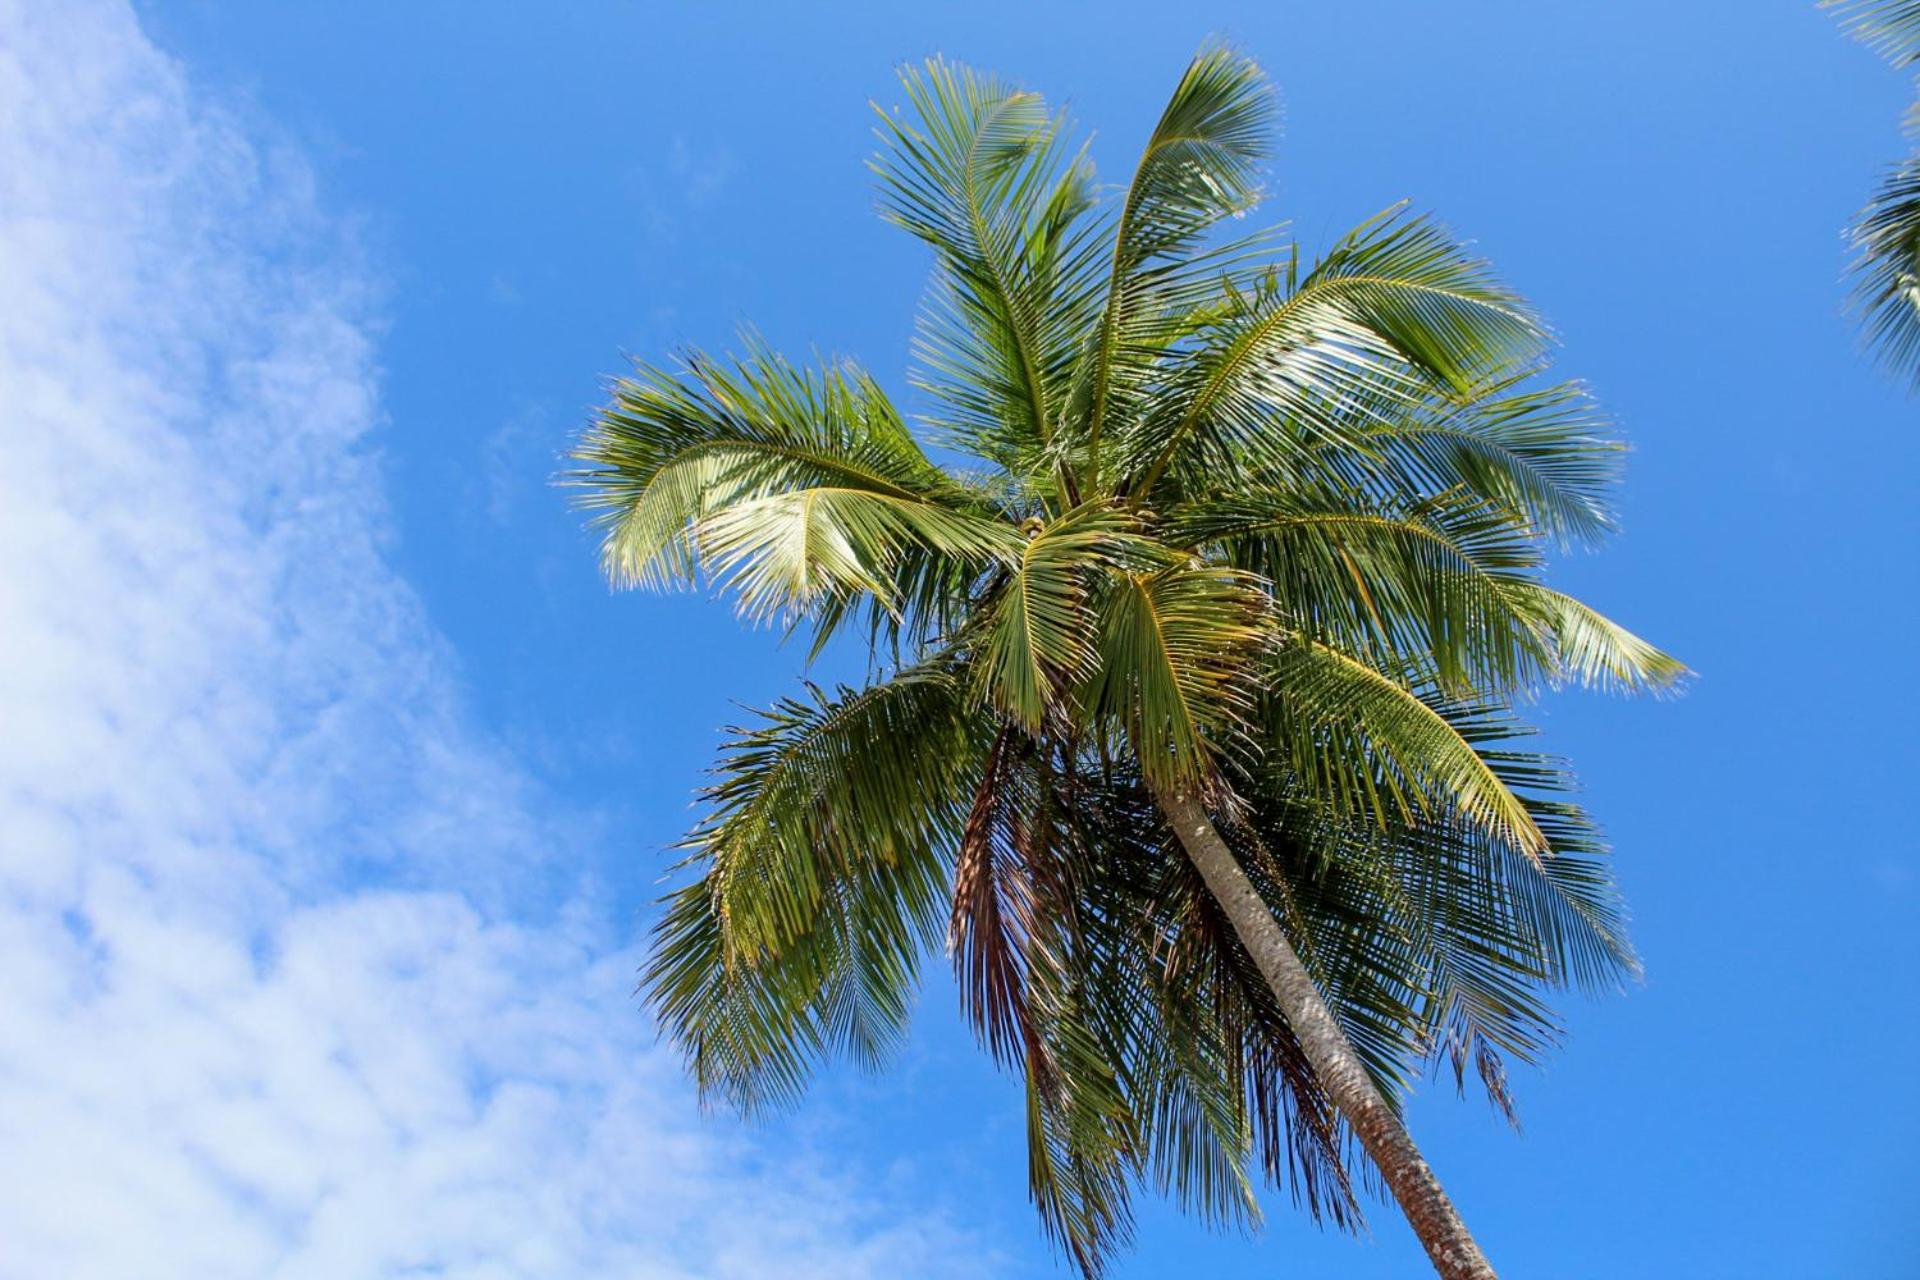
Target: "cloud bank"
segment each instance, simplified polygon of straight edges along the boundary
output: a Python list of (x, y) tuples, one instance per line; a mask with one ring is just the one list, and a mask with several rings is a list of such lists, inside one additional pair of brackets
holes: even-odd
[(566, 854), (592, 835), (590, 816), (566, 813), (463, 717), (450, 657), (383, 554), (386, 520), (378, 463), (365, 440), (378, 419), (376, 307), (346, 232), (323, 212), (297, 151), (208, 100), (119, 4), (0, 1), (0, 616), (0, 1275), (11, 1277), (959, 1276), (980, 1256), (941, 1219), (694, 1118), (675, 1063), (656, 1049), (629, 999), (633, 968)]

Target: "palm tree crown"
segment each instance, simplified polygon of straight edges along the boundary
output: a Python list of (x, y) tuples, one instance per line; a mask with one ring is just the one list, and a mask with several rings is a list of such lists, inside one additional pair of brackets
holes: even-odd
[[(803, 368), (754, 343), (737, 359), (694, 354), (621, 380), (578, 446), (572, 480), (604, 526), (604, 570), (617, 585), (719, 585), (750, 619), (809, 629), (817, 646), (852, 629), (874, 654), (864, 688), (807, 689), (734, 732), (687, 847), (696, 876), (668, 898), (644, 986), (703, 1089), (747, 1111), (793, 1099), (823, 1053), (879, 1064), (902, 1037), (919, 963), (944, 942), (972, 1026), (1025, 1086), (1030, 1190), (1047, 1229), (1089, 1276), (1130, 1233), (1130, 1189), (1141, 1182), (1220, 1222), (1254, 1221), (1261, 1176), (1336, 1223), (1356, 1222), (1353, 1138), (1406, 1204), (1351, 1090), (1393, 1099), (1434, 1059), (1475, 1072), (1504, 1107), (1504, 1059), (1532, 1060), (1556, 1038), (1546, 988), (1611, 986), (1634, 968), (1601, 843), (1556, 759), (1520, 747), (1515, 701), (1564, 680), (1634, 691), (1672, 686), (1680, 664), (1542, 580), (1545, 550), (1604, 536), (1620, 450), (1582, 389), (1542, 377), (1547, 341), (1535, 313), (1431, 221), (1389, 210), (1310, 260), (1271, 230), (1222, 235), (1255, 208), (1272, 130), (1271, 92), (1255, 63), (1209, 48), (1183, 75), (1124, 193), (1103, 192), (1064, 121), (1033, 94), (937, 59), (902, 74), (909, 112), (880, 112), (877, 172), (884, 216), (932, 246), (935, 271), (914, 354), (932, 409), (918, 435), (878, 384), (852, 363)], [(1299, 959), (1313, 988), (1289, 997), (1264, 958), (1272, 945)], [(1337, 1046), (1308, 1035), (1302, 1000), (1331, 1011)], [(1223, 873), (1273, 925), (1258, 943)], [(1355, 1057), (1365, 1078), (1335, 1087), (1327, 1053)]]

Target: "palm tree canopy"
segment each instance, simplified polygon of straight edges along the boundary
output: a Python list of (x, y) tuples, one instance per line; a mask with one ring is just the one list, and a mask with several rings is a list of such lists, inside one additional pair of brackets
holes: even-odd
[(754, 343), (733, 359), (695, 353), (622, 379), (578, 446), (571, 481), (602, 526), (604, 570), (616, 585), (718, 586), (748, 619), (811, 631), (816, 646), (863, 624), (874, 662), (864, 688), (807, 689), (732, 732), (687, 851), (695, 877), (671, 895), (657, 924), (645, 988), (703, 1089), (747, 1111), (792, 1100), (824, 1053), (880, 1064), (903, 1035), (919, 963), (945, 944), (971, 1024), (1026, 1088), (1031, 1191), (1045, 1226), (1089, 1276), (1130, 1233), (1130, 1188), (1143, 1182), (1217, 1221), (1254, 1221), (1261, 1175), (1342, 1225), (1358, 1220), (1345, 1137), (1273, 999), (1172, 838), (1152, 796), (1169, 786), (1202, 793), (1372, 1074), (1392, 1095), (1435, 1059), (1474, 1070), (1505, 1106), (1504, 1059), (1534, 1060), (1557, 1037), (1548, 988), (1613, 986), (1634, 967), (1600, 840), (1558, 760), (1527, 749), (1511, 708), (1541, 688), (1569, 682), (1632, 692), (1668, 689), (1685, 673), (1676, 660), (1543, 581), (1547, 551), (1605, 536), (1621, 449), (1582, 388), (1546, 377), (1547, 337), (1534, 311), (1437, 224), (1395, 207), (1311, 257), (1270, 228), (1245, 232), (1274, 133), (1271, 90), (1252, 60), (1210, 47), (1187, 67), (1124, 190), (1103, 189), (1065, 119), (1035, 94), (936, 58), (901, 75), (908, 109), (878, 114), (880, 210), (931, 247), (934, 272), (915, 345), (916, 380), (933, 407), (917, 430), (857, 364), (799, 366)]
[[(1886, 367), (1920, 388), (1920, 155), (1911, 155), (1888, 170), (1849, 230), (1849, 239), (1854, 250), (1852, 300), (1866, 338)], [(1823, 0), (1823, 7), (1835, 9), (1846, 31), (1900, 68), (1910, 67), (1920, 55), (1920, 0)], [(1920, 129), (1920, 101), (1907, 112), (1906, 129), (1910, 136)]]

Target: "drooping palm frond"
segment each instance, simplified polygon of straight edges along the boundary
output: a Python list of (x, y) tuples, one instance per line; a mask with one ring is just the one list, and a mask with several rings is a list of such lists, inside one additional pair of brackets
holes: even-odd
[(604, 529), (603, 566), (615, 585), (690, 586), (704, 570), (735, 591), (743, 614), (757, 619), (801, 616), (832, 602), (863, 595), (894, 611), (904, 603), (895, 592), (903, 567), (933, 559), (981, 567), (1019, 545), (989, 507), (930, 463), (880, 389), (864, 373), (842, 367), (811, 374), (757, 347), (747, 358), (729, 365), (695, 354), (677, 371), (646, 368), (614, 386), (614, 398), (574, 450), (580, 467), (568, 477)]
[(1138, 559), (1137, 522), (1108, 505), (1085, 505), (1065, 514), (1044, 528), (1032, 529), (1015, 564), (989, 593), (983, 605), (985, 631), (977, 667), (985, 695), (1023, 727), (1036, 732), (1050, 716), (1071, 722), (1077, 715), (1071, 699), (1097, 665), (1096, 605), (1109, 588), (1111, 578), (1131, 559)]
[(1122, 470), (1127, 492), (1146, 501), (1169, 471), (1188, 489), (1206, 477), (1219, 484), (1253, 466), (1289, 467), (1312, 446), (1349, 444), (1394, 406), (1417, 406), (1435, 389), (1465, 396), (1491, 375), (1537, 359), (1545, 335), (1519, 298), (1434, 224), (1395, 207), (1347, 235), (1303, 275), (1272, 270), (1221, 319), (1175, 373), (1151, 413), (1128, 438)]
[(742, 966), (730, 960), (721, 911), (715, 901), (712, 871), (668, 895), (652, 928), (649, 957), (641, 982), (663, 1028), (680, 1049), (703, 1100), (718, 1096), (743, 1114), (789, 1103), (801, 1094), (825, 1042), (814, 1010), (823, 979), (810, 954), (795, 950), (784, 962)]
[[(807, 930), (829, 884), (850, 869), (868, 863), (915, 868), (916, 883), (935, 887), (945, 878), (945, 860), (958, 826), (966, 781), (983, 748), (981, 724), (971, 712), (961, 677), (937, 664), (912, 669), (866, 689), (812, 690), (806, 699), (785, 699), (761, 715), (761, 724), (735, 731), (707, 794), (711, 815), (694, 840), (717, 872), (716, 903), (725, 916), (731, 944), (748, 960), (759, 950), (774, 950)], [(926, 927), (940, 912), (929, 898), (907, 913)]]
[(1314, 780), (1318, 793), (1337, 800), (1345, 811), (1370, 814), (1385, 826), (1435, 814), (1454, 814), (1535, 858), (1549, 853), (1549, 844), (1524, 804), (1463, 733), (1450, 701), (1346, 653), (1309, 639), (1280, 646), (1266, 725), (1298, 774)]
[(1510, 691), (1547, 669), (1552, 659), (1539, 619), (1516, 610), (1505, 591), (1541, 566), (1537, 547), (1508, 517), (1458, 493), (1414, 502), (1383, 501), (1366, 494), (1332, 486), (1300, 485), (1189, 503), (1168, 515), (1168, 535), (1213, 550), (1270, 585), (1275, 606), (1293, 629), (1384, 665), (1428, 662), (1446, 687)]
[(1073, 903), (1070, 862), (1051, 838), (1050, 788), (1036, 784), (1035, 747), (1027, 737), (1008, 727), (995, 738), (958, 843), (947, 944), (959, 982), (962, 1009), (987, 1047), (1003, 1063), (1022, 1066), (1042, 1086), (1055, 1075), (1029, 996), (1033, 971), (1042, 968), (1057, 979), (1068, 968), (1056, 945), (1061, 905)]
[(1096, 715), (1122, 728), (1143, 775), (1152, 783), (1178, 787), (1205, 781), (1211, 762), (1227, 738), (1238, 735), (1253, 703), (1254, 685), (1245, 677), (1277, 636), (1257, 580), (1227, 567), (1176, 562), (1150, 571), (1119, 574), (1101, 604), (1100, 660), (1084, 700)]
[(1601, 837), (1586, 814), (1563, 796), (1574, 785), (1562, 761), (1514, 745), (1526, 731), (1496, 710), (1448, 705), (1443, 708), (1456, 731), (1524, 805), (1547, 840), (1548, 856), (1535, 857), (1479, 824), (1432, 811), (1402, 820), (1365, 813), (1361, 821), (1284, 762), (1234, 781), (1243, 800), (1241, 837), (1258, 845), (1248, 867), (1304, 936), (1304, 948), (1350, 1038), (1383, 1086), (1398, 1087), (1426, 1060), (1448, 1062), (1459, 1079), (1471, 1061), (1495, 1103), (1512, 1116), (1502, 1059), (1534, 1062), (1559, 1038), (1559, 1023), (1541, 994), (1545, 988), (1615, 989), (1638, 972)]
[(930, 939), (944, 881), (921, 862), (870, 862), (847, 867), (822, 885), (803, 928), (776, 947), (743, 952), (728, 925), (725, 875), (709, 864), (703, 876), (671, 893), (655, 926), (643, 986), (669, 1034), (680, 1045), (703, 1098), (719, 1097), (745, 1115), (789, 1104), (797, 1099), (819, 1058), (838, 1052), (871, 1069), (883, 1063), (903, 1036), (921, 955)]
[(1522, 368), (1494, 379), (1468, 396), (1435, 396), (1415, 406), (1400, 405), (1397, 394), (1385, 395), (1385, 404), (1362, 415), (1374, 424), (1362, 428), (1353, 441), (1333, 441), (1314, 450), (1312, 467), (1388, 501), (1419, 500), (1455, 491), (1469, 495), (1562, 546), (1592, 542), (1615, 529), (1610, 493), (1618, 481), (1624, 448), (1584, 387), (1571, 381), (1535, 388), (1532, 368)]

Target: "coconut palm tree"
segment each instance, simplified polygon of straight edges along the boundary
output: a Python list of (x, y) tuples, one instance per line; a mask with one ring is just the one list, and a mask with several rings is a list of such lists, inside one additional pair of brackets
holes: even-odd
[[(1851, 227), (1849, 237), (1855, 250), (1853, 303), (1860, 316), (1864, 332), (1886, 366), (1920, 387), (1920, 154), (1913, 154), (1889, 170)], [(1903, 69), (1920, 59), (1920, 0), (1823, 0), (1823, 7), (1835, 8), (1848, 32)], [(1920, 127), (1920, 104), (1908, 110), (1906, 126), (1910, 136)]]
[(1504, 1106), (1504, 1060), (1533, 1058), (1555, 1039), (1545, 988), (1615, 984), (1633, 966), (1599, 840), (1553, 758), (1519, 749), (1513, 702), (1565, 679), (1637, 691), (1673, 685), (1680, 664), (1541, 580), (1545, 548), (1603, 536), (1619, 450), (1581, 389), (1542, 377), (1545, 341), (1533, 312), (1435, 224), (1392, 209), (1307, 261), (1271, 229), (1228, 235), (1255, 206), (1272, 128), (1271, 92), (1255, 63), (1211, 48), (1187, 67), (1126, 188), (1110, 198), (1039, 96), (937, 59), (902, 73), (910, 111), (879, 113), (883, 215), (932, 246), (935, 273), (915, 351), (930, 409), (919, 437), (875, 380), (847, 361), (806, 369), (752, 342), (738, 359), (696, 354), (622, 378), (578, 445), (571, 479), (604, 526), (603, 567), (616, 586), (719, 586), (748, 618), (866, 645), (871, 676), (861, 688), (808, 688), (733, 733), (687, 848), (695, 876), (666, 900), (644, 986), (703, 1090), (749, 1112), (794, 1098), (823, 1053), (879, 1064), (902, 1035), (921, 958), (945, 938), (968, 1019), (1025, 1086), (1030, 1190), (1047, 1230), (1089, 1277), (1131, 1235), (1130, 1188), (1142, 1182), (1221, 1222), (1257, 1219), (1256, 1171), (1335, 1224), (1358, 1221), (1351, 1161), (1398, 1200), (1442, 1276), (1493, 1274), (1400, 1120), (1399, 1097), (1429, 1061), (1474, 1068)]

